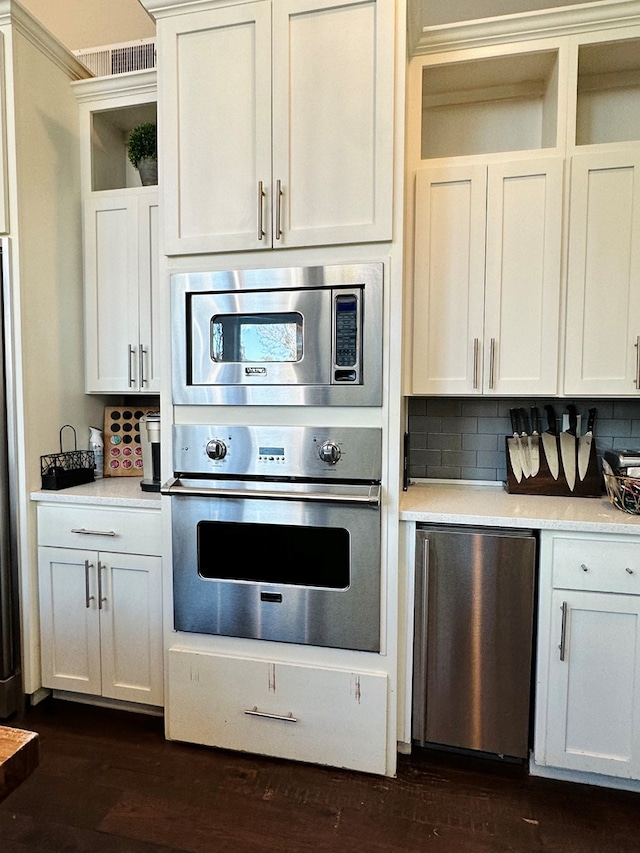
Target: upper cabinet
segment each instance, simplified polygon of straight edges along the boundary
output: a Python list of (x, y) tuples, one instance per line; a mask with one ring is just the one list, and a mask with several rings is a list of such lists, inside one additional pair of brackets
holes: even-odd
[(86, 80), (74, 85), (80, 112), (82, 189), (83, 193), (83, 233), (85, 332), (85, 390), (89, 393), (158, 393), (160, 384), (159, 307), (159, 207), (157, 186), (142, 186), (140, 175), (128, 160), (127, 143), (131, 130), (144, 122), (156, 123), (156, 71), (146, 70)]
[(171, 255), (379, 241), (391, 239), (393, 115), (394, 0), (260, 0), (219, 6), (207, 2), (189, 4), (189, 12), (174, 3), (159, 12), (151, 1), (144, 4), (157, 15), (162, 118), (162, 183), (166, 254)]
[(640, 395), (640, 7), (638, 0), (596, 3), (426, 29), (408, 72), (406, 229), (415, 266), (407, 277), (408, 393), (606, 396)]
[(413, 360), (411, 394), (556, 394), (560, 283), (560, 226), (562, 207), (562, 157), (423, 169), (416, 175), (416, 211), (415, 276), (413, 311)]

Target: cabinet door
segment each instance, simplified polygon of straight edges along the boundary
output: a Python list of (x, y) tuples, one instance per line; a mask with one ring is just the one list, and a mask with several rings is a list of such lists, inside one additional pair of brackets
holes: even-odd
[(484, 392), (490, 394), (509, 395), (557, 394), (558, 373), (563, 177), (563, 158), (546, 158), (488, 166), (484, 360)]
[[(268, 213), (271, 201), (271, 4), (268, 0), (179, 15), (158, 21), (161, 86), (163, 166), (162, 174), (165, 251), (169, 254), (257, 249), (270, 246), (271, 226)], [(266, 196), (260, 196), (261, 185)]]
[(281, 210), (274, 225), (274, 246), (305, 246), (391, 239), (392, 214), (394, 35), (394, 3), (386, 0), (277, 0), (273, 5), (273, 186), (282, 190), (281, 200), (275, 199)]
[(135, 193), (93, 198), (85, 202), (84, 213), (85, 330), (86, 392), (111, 393), (125, 393), (138, 389), (139, 366), (138, 360), (138, 205)]
[(640, 778), (640, 727), (638, 723), (640, 712), (640, 597), (564, 590), (554, 590), (552, 598), (547, 708), (546, 765), (628, 778)]
[(640, 391), (640, 156), (634, 148), (614, 153), (582, 154), (572, 157), (571, 179), (565, 372), (564, 393), (604, 396), (635, 396)]
[(415, 247), (413, 310), (413, 353), (411, 390), (413, 394), (459, 394), (482, 393), (482, 366), (486, 205), (486, 166), (467, 166), (419, 170), (416, 176)]
[(102, 696), (160, 706), (163, 702), (162, 600), (161, 561), (159, 557), (105, 553), (99, 554), (99, 568), (101, 575), (101, 599), (99, 603), (101, 639), (102, 679)]
[(38, 550), (38, 564), (41, 634), (42, 685), (46, 687), (97, 695), (101, 693), (100, 635), (98, 600), (97, 553), (88, 551), (41, 547)]
[(157, 194), (140, 196), (138, 217), (139, 237), (139, 254), (138, 258), (139, 270), (138, 282), (139, 318), (139, 387), (141, 391), (160, 392), (160, 371), (161, 353), (160, 332), (161, 326), (160, 313), (159, 270), (160, 251), (159, 242), (159, 208)]

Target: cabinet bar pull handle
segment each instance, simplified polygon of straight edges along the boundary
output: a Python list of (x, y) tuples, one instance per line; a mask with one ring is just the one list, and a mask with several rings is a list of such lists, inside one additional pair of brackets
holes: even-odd
[(474, 390), (478, 388), (479, 372), (479, 340), (476, 336), (473, 343), (473, 386), (472, 386)]
[(640, 389), (640, 336), (637, 336), (635, 345), (636, 351), (636, 370), (635, 385), (637, 389)]
[(561, 611), (562, 609), (561, 637), (559, 646), (560, 656), (560, 661), (564, 661), (566, 656), (566, 631), (567, 625), (568, 605), (566, 601), (562, 603)]
[(258, 212), (257, 235), (258, 242), (260, 241), (265, 237), (263, 218), (263, 204), (265, 195), (263, 185), (263, 181), (258, 181), (258, 196), (257, 200), (258, 204)]
[(129, 344), (128, 351), (129, 349), (128, 358), (128, 383), (129, 387), (133, 387), (135, 384), (134, 371), (132, 362), (136, 348)]
[(491, 337), (490, 342), (490, 358), (489, 381), (489, 389), (494, 389), (495, 385), (495, 373), (496, 351), (496, 339)]
[(101, 562), (98, 562), (97, 574), (98, 578), (98, 607), (101, 611), (103, 603), (107, 601), (107, 597), (103, 596), (102, 579), (102, 572), (105, 567)]
[(281, 221), (282, 195), (283, 197), (282, 184), (281, 180), (277, 180), (276, 187), (276, 200), (275, 223), (275, 239), (280, 240), (282, 236)]
[(85, 606), (87, 609), (90, 608), (90, 602), (95, 598), (90, 593), (90, 585), (89, 570), (93, 568), (93, 564), (89, 560), (85, 560), (84, 566), (85, 570)]
[(70, 530), (73, 533), (88, 535), (109, 536), (114, 537), (118, 534), (112, 530), (107, 531), (87, 529), (83, 528), (75, 528)]
[(140, 343), (139, 348), (140, 355), (139, 364), (140, 386), (141, 389), (147, 384), (147, 380), (145, 376), (145, 358), (147, 354), (148, 350)]
[(255, 705), (252, 710), (247, 709), (242, 712), (246, 715), (255, 716), (270, 719), (286, 722), (297, 723), (298, 719), (294, 717), (291, 712), (287, 715), (282, 715), (259, 711)]

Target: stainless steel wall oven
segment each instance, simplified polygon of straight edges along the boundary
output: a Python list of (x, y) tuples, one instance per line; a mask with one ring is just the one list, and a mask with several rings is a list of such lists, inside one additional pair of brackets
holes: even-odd
[(174, 477), (162, 490), (172, 496), (174, 624), (177, 631), (225, 635), (378, 652), (380, 645), (381, 521), (380, 517), (381, 431), (376, 428), (313, 428), (307, 427), (175, 425), (174, 430)]
[(172, 276), (173, 400), (175, 404), (329, 405), (380, 406), (382, 401), (382, 318), (383, 266), (379, 263), (176, 274)]

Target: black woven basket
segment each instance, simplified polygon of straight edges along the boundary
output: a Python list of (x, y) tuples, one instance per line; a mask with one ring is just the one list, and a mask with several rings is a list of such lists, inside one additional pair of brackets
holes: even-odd
[[(64, 425), (60, 430), (60, 452), (41, 456), (41, 467), (42, 489), (53, 490), (58, 490), (94, 481), (95, 465), (94, 451), (77, 450), (77, 439), (75, 429), (70, 425)], [(74, 450), (64, 452), (62, 448), (63, 430), (67, 428), (72, 429), (74, 437)]]

